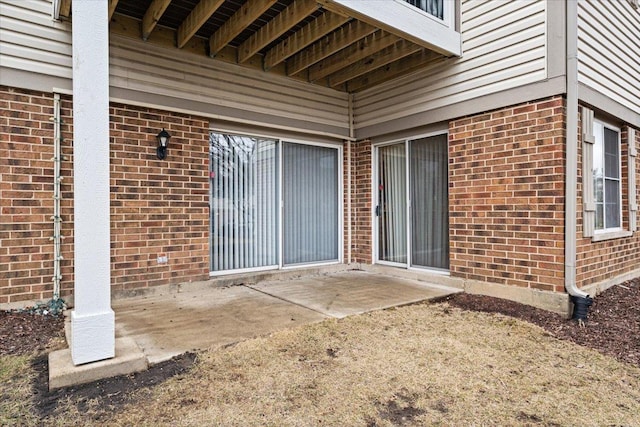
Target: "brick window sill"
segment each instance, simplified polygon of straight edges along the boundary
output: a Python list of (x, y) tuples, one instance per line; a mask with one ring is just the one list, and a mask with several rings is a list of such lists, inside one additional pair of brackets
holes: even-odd
[(625, 230), (621, 230), (619, 231), (606, 232), (595, 234), (592, 238), (592, 242), (597, 242), (616, 239), (630, 237), (633, 235), (633, 232)]

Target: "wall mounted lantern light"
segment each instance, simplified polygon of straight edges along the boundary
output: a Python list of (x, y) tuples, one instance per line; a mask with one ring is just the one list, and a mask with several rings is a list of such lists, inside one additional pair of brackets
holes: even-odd
[(166, 158), (168, 142), (171, 137), (171, 135), (163, 128), (161, 132), (157, 136), (158, 143), (157, 152), (157, 158), (161, 160)]

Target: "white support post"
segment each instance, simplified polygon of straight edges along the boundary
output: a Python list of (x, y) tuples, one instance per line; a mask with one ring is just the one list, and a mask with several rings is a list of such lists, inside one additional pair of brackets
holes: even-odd
[(115, 357), (115, 316), (110, 304), (110, 252), (109, 109), (108, 1), (73, 1), (72, 7), (73, 86), (74, 230), (74, 309), (71, 315), (71, 355), (74, 366)]

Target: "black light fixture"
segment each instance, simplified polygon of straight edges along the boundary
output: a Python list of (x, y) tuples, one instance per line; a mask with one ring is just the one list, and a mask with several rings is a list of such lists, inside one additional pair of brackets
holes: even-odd
[(161, 132), (157, 136), (158, 141), (157, 154), (158, 159), (162, 160), (166, 158), (168, 142), (171, 137), (171, 135), (163, 128)]

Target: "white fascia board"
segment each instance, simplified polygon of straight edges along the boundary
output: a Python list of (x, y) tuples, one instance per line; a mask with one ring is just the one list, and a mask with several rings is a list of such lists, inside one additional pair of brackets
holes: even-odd
[(389, 0), (382, 1), (376, 0), (318, 0), (330, 10), (333, 6), (346, 12), (351, 16), (418, 44), (447, 56), (462, 56), (462, 43), (461, 34), (456, 32), (453, 25), (449, 26), (429, 17), (423, 12), (401, 1)]

